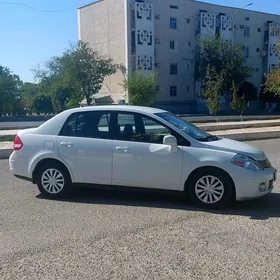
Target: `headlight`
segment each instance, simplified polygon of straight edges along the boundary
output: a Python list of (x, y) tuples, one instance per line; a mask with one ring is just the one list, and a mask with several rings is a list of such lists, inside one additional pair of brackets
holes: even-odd
[(247, 169), (250, 170), (254, 171), (258, 171), (262, 170), (260, 166), (258, 165), (257, 161), (251, 158), (244, 155), (237, 154), (232, 160), (231, 162), (236, 165)]

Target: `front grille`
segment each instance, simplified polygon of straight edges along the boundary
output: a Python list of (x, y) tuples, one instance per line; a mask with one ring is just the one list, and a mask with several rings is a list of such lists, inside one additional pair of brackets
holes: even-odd
[(258, 161), (258, 165), (263, 169), (267, 169), (272, 167), (270, 162), (267, 158), (266, 160), (260, 161)]

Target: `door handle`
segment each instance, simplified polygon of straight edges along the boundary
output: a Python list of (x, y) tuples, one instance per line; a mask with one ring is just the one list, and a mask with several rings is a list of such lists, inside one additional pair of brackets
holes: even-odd
[(60, 145), (64, 146), (68, 146), (69, 147), (73, 146), (72, 142), (60, 142)]
[(116, 149), (117, 151), (128, 152), (129, 148), (127, 147), (116, 147)]

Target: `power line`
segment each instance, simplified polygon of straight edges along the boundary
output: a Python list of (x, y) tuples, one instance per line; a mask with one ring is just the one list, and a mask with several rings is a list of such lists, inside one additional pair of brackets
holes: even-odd
[(41, 12), (52, 13), (56, 13), (63, 12), (70, 9), (75, 7), (80, 6), (80, 4), (76, 4), (72, 6), (59, 10), (46, 10), (40, 9), (30, 6), (26, 4), (17, 3), (13, 2), (0, 2), (0, 5), (8, 5), (21, 6), (25, 7)]

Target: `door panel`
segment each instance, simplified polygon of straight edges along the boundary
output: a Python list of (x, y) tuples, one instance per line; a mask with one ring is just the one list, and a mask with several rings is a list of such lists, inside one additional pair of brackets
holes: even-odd
[(112, 148), (113, 142), (111, 138), (109, 129), (110, 125), (109, 113), (98, 111), (92, 111), (90, 112), (84, 112), (76, 114), (68, 120), (62, 131), (61, 135), (57, 137), (57, 144), (60, 156), (68, 165), (71, 169), (75, 183), (104, 184), (112, 184)]
[[(179, 146), (176, 153), (169, 152), (169, 146), (161, 144), (156, 144), (142, 143), (123, 141), (113, 141), (113, 178), (112, 185), (119, 185), (151, 188), (164, 189), (171, 189), (175, 190), (179, 189), (181, 177), (182, 163), (182, 150)], [(119, 149), (119, 147), (123, 147), (123, 149)]]
[(181, 177), (182, 163), (182, 148), (179, 146), (177, 152), (171, 152), (168, 145), (162, 145), (163, 136), (172, 134), (170, 130), (154, 120), (141, 114), (125, 113), (117, 113), (117, 123), (119, 128), (117, 140), (113, 140), (113, 175), (112, 184), (128, 186), (175, 190), (179, 189)]

